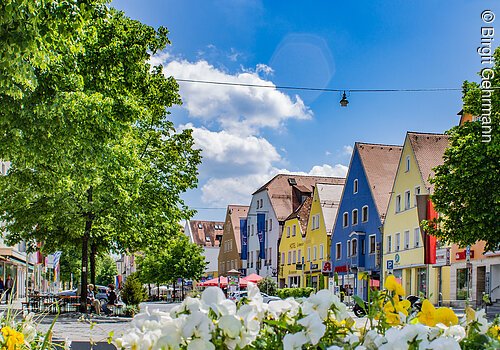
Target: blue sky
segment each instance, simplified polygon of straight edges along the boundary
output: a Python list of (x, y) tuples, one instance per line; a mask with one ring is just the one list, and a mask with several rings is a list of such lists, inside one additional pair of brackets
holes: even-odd
[[(133, 18), (155, 27), (164, 26), (169, 29), (172, 45), (152, 61), (164, 65), (164, 72), (177, 78), (285, 86), (301, 86), (342, 89), (460, 88), (464, 80), (478, 80), (477, 72), (482, 68), (476, 49), (480, 45), (481, 12), (487, 8), (500, 15), (500, 4), (496, 1), (451, 0), (447, 1), (332, 1), (184, 0), (115, 0), (111, 4)], [(461, 108), (461, 92), (348, 93), (349, 107), (339, 107), (340, 93), (265, 89), (180, 83), (183, 106), (172, 109), (172, 118), (178, 129), (193, 128), (196, 144), (202, 149), (204, 161), (200, 169), (199, 188), (184, 195), (187, 203), (198, 210), (197, 219), (224, 220), (225, 210), (204, 208), (224, 208), (229, 204), (249, 204), (251, 193), (278, 172), (298, 172), (308, 174), (344, 175), (349, 163), (351, 147), (357, 141), (402, 145), (406, 131), (444, 132), (459, 121), (456, 114)]]

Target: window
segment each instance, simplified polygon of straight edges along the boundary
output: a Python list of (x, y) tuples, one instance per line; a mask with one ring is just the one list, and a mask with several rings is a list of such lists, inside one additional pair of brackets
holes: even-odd
[(292, 236), (296, 236), (296, 225), (293, 225), (292, 234)]
[(410, 170), (410, 156), (407, 156), (406, 159), (406, 172), (409, 172)]
[(343, 215), (343, 227), (347, 227), (349, 225), (348, 222), (349, 218), (348, 220), (348, 214), (346, 211)]
[(390, 235), (388, 236), (387, 237), (387, 251), (389, 254), (392, 250), (392, 236)]
[(420, 228), (415, 228), (414, 231), (414, 245), (415, 247), (419, 247), (420, 245)]
[(404, 232), (404, 241), (405, 249), (409, 249), (410, 245), (410, 231), (408, 230)]
[(368, 206), (363, 206), (362, 211), (362, 222), (367, 222), (368, 220)]
[(225, 271), (225, 262), (222, 262), (221, 265), (221, 270), (224, 271)]
[(319, 257), (319, 258), (321, 261), (324, 257), (324, 246), (322, 243), (320, 246)]
[(414, 205), (416, 208), (417, 204), (417, 197), (420, 193), (420, 186), (416, 186), (418, 187), (415, 187), (415, 194)]
[(271, 265), (272, 265), (272, 249), (270, 246), (268, 252), (269, 254), (267, 258), (268, 258), (268, 264)]
[(401, 195), (397, 195), (396, 198), (396, 204), (395, 202), (396, 207), (396, 209), (395, 207), (396, 213), (397, 213), (401, 211)]
[(294, 250), (292, 254), (293, 258), (292, 263), (295, 264), (296, 264), (297, 260), (296, 262), (296, 253), (298, 253)]
[(302, 260), (301, 249), (299, 249), (297, 255), (297, 262), (300, 263), (301, 263)]
[(358, 210), (356, 209), (355, 208), (352, 212), (352, 225), (357, 225), (358, 223)]
[(320, 224), (319, 223), (320, 215), (318, 214), (316, 214), (312, 216), (312, 227), (313, 231), (315, 229), (319, 229)]
[(291, 254), (292, 254), (290, 250), (288, 253), (288, 264), (291, 264)]
[(354, 194), (358, 193), (358, 179), (355, 179), (353, 183), (353, 192)]
[(254, 233), (254, 226), (252, 223), (251, 228), (251, 234), (253, 237)]
[(288, 225), (287, 230), (287, 237), (290, 237), (290, 228)]
[(347, 257), (350, 257), (351, 255), (351, 242), (349, 239), (347, 242)]
[(285, 263), (285, 254), (283, 251), (281, 254), (281, 265), (284, 265)]
[(336, 244), (336, 259), (339, 260), (341, 259), (341, 243), (339, 242), (337, 243)]
[(398, 251), (400, 250), (400, 233), (396, 233), (396, 243), (395, 243), (396, 245), (395, 250)]
[(269, 231), (268, 230), (268, 222), (266, 219), (265, 224), (265, 232)]
[(307, 261), (311, 261), (311, 249), (309, 246), (307, 249)]
[(269, 219), (269, 231), (272, 231), (272, 225), (273, 227), (272, 222), (273, 222), (272, 219)]
[(374, 254), (376, 250), (376, 235), (370, 235), (369, 238), (369, 254)]
[(317, 260), (317, 246), (314, 246), (313, 249), (313, 260)]
[(410, 207), (410, 192), (409, 190), (405, 192), (405, 210), (408, 210)]
[(357, 244), (358, 240), (357, 239), (353, 239), (351, 243), (352, 252), (352, 256), (356, 256), (357, 254)]

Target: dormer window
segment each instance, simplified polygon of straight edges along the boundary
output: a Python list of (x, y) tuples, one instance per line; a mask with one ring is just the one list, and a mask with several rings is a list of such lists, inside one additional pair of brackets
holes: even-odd
[(200, 223), (199, 225), (198, 223), (198, 229), (202, 229), (203, 227), (204, 226)]
[(353, 192), (354, 194), (358, 193), (358, 179), (355, 179), (353, 183)]
[(209, 236), (206, 236), (205, 238), (206, 242), (211, 242), (211, 240)]

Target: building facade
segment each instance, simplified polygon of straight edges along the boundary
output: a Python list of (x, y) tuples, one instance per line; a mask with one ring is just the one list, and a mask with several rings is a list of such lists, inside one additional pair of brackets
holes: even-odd
[(305, 261), (304, 271), (306, 276), (305, 281), (305, 286), (315, 288), (316, 290), (328, 288), (328, 280), (331, 270), (329, 267), (332, 266), (330, 251), (330, 246), (334, 223), (336, 219), (342, 193), (344, 188), (344, 184), (329, 184), (317, 183), (314, 189), (311, 208), (307, 225), (306, 238), (304, 249)]
[(240, 231), (242, 227), (246, 229), (246, 220), (249, 208), (248, 206), (234, 205), (229, 205), (227, 209), (221, 244), (219, 249), (218, 262), (218, 276), (227, 276), (227, 272), (233, 269), (242, 270), (241, 255), (241, 238)]
[(312, 202), (312, 198), (308, 196), (295, 212), (290, 215), (284, 222), (283, 231), (279, 245), (280, 262), (279, 275), (279, 282), (278, 284), (280, 288), (289, 287), (305, 287), (305, 277), (304, 273), (305, 267), (304, 254), (305, 256), (306, 231)]
[(247, 255), (242, 257), (246, 266), (246, 274), (255, 273), (265, 277), (273, 277), (278, 283), (278, 261), (279, 257), (278, 252), (279, 240), (282, 235), (285, 221), (303, 202), (306, 198), (311, 196), (313, 187), (318, 182), (325, 183), (344, 184), (345, 178), (309, 176), (286, 174), (278, 174), (253, 193), (247, 218)]
[(358, 273), (363, 272), (369, 273), (372, 287), (380, 287), (381, 255), (381, 227), (384, 220), (392, 186), (401, 155), (402, 146), (356, 143), (353, 152), (339, 210), (335, 224), (330, 253), (334, 270), (338, 275), (339, 285), (359, 296), (366, 300), (368, 292), (368, 282), (364, 280), (358, 280)]
[(392, 189), (383, 229), (383, 275), (394, 274), (396, 278), (400, 279), (407, 294), (417, 295), (422, 294), (435, 304), (449, 299), (450, 273), (450, 266), (436, 265), (436, 249), (441, 248), (435, 238), (425, 233), (421, 228), (420, 224), (422, 219), (430, 219), (436, 216), (429, 198), (433, 188), (428, 179), (434, 174), (432, 169), (443, 163), (443, 157), (444, 151), (448, 145), (448, 139), (447, 135), (408, 132), (406, 136)]
[(207, 279), (218, 277), (218, 261), (220, 245), (224, 230), (224, 222), (212, 221), (190, 220), (185, 222), (184, 232), (189, 238), (191, 242), (203, 247), (203, 254), (207, 263), (204, 276), (203, 277)]

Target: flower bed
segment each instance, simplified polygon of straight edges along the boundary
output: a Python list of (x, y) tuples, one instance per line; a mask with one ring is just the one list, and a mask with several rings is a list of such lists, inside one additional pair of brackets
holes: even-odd
[(330, 350), (345, 349), (377, 349), (381, 350), (398, 349), (500, 349), (500, 327), (497, 319), (492, 324), (487, 321), (484, 310), (476, 312), (469, 307), (461, 321), (450, 308), (435, 308), (429, 301), (423, 300), (421, 312), (413, 312), (409, 301), (402, 299), (405, 290), (390, 276), (385, 283), (386, 291), (370, 293), (371, 301), (366, 311), (367, 317), (362, 326), (357, 325), (344, 304), (330, 291), (322, 290), (299, 302), (292, 298), (265, 304), (257, 287), (250, 283), (248, 287), (248, 299), (237, 304), (225, 298), (223, 292), (217, 287), (207, 288), (199, 298), (188, 298), (169, 312), (149, 311), (136, 315), (124, 335), (115, 340), (115, 345), (122, 349), (187, 349), (191, 350), (220, 349), (326, 349)]

